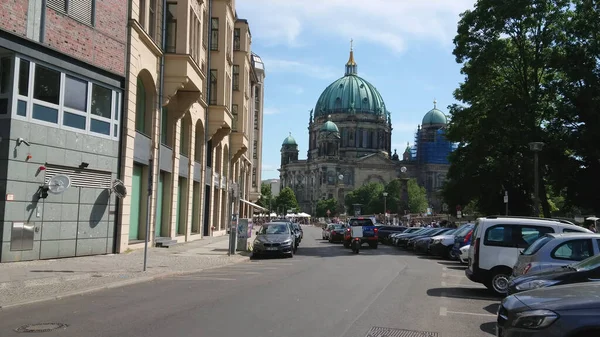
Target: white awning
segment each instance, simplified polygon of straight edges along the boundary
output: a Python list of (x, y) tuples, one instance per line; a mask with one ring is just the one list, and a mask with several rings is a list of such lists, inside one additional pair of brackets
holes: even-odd
[(242, 199), (240, 199), (240, 201), (260, 210), (269, 212), (269, 210), (263, 207), (249, 201)]

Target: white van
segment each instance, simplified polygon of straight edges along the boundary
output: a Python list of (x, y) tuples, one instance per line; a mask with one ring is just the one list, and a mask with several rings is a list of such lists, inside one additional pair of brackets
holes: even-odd
[(510, 277), (512, 273), (512, 268), (516, 263), (521, 252), (540, 237), (548, 233), (562, 233), (575, 232), (592, 233), (588, 230), (565, 220), (543, 218), (500, 216), (489, 216), (484, 218), (480, 218), (476, 221), (470, 248), (469, 250), (468, 267), (465, 272), (466, 276), (473, 282), (481, 283), (498, 294), (506, 294)]

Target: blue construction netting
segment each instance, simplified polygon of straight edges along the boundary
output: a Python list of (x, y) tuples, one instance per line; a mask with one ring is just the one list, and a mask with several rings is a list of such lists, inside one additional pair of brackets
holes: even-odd
[(445, 137), (443, 128), (434, 132), (433, 139), (427, 140), (425, 136), (420, 133), (425, 131), (421, 130), (417, 131), (415, 138), (415, 144), (412, 148), (411, 155), (419, 164), (449, 164), (449, 160), (448, 158), (451, 152), (457, 148), (457, 144), (448, 141)]

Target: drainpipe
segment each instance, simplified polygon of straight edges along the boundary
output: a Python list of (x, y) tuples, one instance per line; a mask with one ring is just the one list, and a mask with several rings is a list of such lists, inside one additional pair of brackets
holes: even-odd
[[(118, 154), (118, 158), (123, 158), (124, 136), (126, 133), (126, 125), (125, 121), (128, 116), (129, 100), (125, 99), (128, 95), (125, 90), (129, 87), (124, 83), (123, 87), (121, 115), (119, 117), (120, 122)], [(129, 83), (130, 75), (131, 43), (131, 28), (129, 23), (132, 13), (131, 1), (127, 1), (127, 17), (126, 26), (127, 32), (126, 36), (127, 46), (125, 52), (125, 83)], [(120, 214), (121, 202), (115, 202), (115, 218), (114, 220), (115, 224), (113, 232), (113, 237), (118, 239), (113, 240), (112, 252), (116, 252), (118, 243), (120, 240), (120, 236), (118, 235), (120, 231), (118, 224), (122, 223), (122, 218)], [(117, 177), (120, 178), (122, 173), (125, 160), (122, 160), (117, 167)], [(42, 24), (42, 30), (45, 25)]]
[[(167, 2), (166, 0), (163, 0), (163, 9), (161, 27), (161, 46), (162, 54), (160, 58), (159, 79), (159, 88), (157, 104), (158, 106), (158, 111), (160, 115), (158, 119), (158, 135), (159, 133), (157, 144), (158, 151), (156, 160), (158, 167), (157, 172), (157, 177), (156, 181), (160, 180), (159, 179), (160, 173), (160, 149), (161, 143), (160, 132), (161, 134), (163, 119), (162, 121), (163, 112), (162, 114), (164, 99), (164, 78), (165, 56), (166, 32), (166, 24)], [(155, 209), (163, 206), (158, 204), (158, 196), (155, 201)], [(156, 226), (157, 217), (156, 219), (157, 211), (154, 214), (154, 222)], [(161, 235), (160, 233), (157, 234)]]
[[(206, 32), (208, 39), (207, 44), (207, 59), (206, 63), (207, 65), (206, 69), (208, 70), (205, 76), (207, 76), (205, 101), (207, 105), (205, 109), (205, 130), (204, 134), (205, 156), (204, 161), (205, 169), (208, 167), (208, 153), (210, 150), (210, 157), (213, 161), (212, 152), (212, 147), (208, 149), (208, 143), (210, 139), (209, 134), (208, 108), (210, 105), (210, 98), (211, 92), (210, 88), (211, 64), (211, 49), (212, 35), (210, 31), (212, 15), (213, 0), (209, 0), (207, 4), (208, 8), (208, 18), (209, 22), (205, 23), (208, 31)], [(205, 170), (204, 178), (204, 186), (202, 186), (204, 191), (203, 206), (203, 224), (202, 235), (204, 236), (205, 231), (204, 226), (208, 226), (209, 222), (206, 215), (206, 198), (212, 196), (212, 188), (209, 188), (209, 194), (206, 193), (206, 172)], [(211, 180), (212, 178), (213, 171), (213, 166), (211, 161)], [(208, 231), (210, 236), (211, 229), (209, 227)], [(208, 208), (210, 209), (210, 202)]]

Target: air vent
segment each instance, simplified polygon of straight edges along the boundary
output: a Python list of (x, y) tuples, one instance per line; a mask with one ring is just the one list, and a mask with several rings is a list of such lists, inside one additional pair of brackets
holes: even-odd
[(45, 184), (49, 183), (50, 179), (56, 175), (65, 175), (71, 178), (71, 187), (96, 188), (111, 188), (112, 186), (111, 172), (83, 169), (54, 165), (46, 165)]
[(66, 13), (66, 0), (47, 0), (47, 6), (55, 10), (59, 11), (63, 13)]

